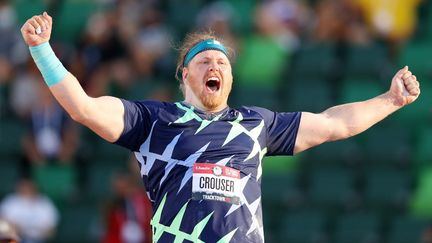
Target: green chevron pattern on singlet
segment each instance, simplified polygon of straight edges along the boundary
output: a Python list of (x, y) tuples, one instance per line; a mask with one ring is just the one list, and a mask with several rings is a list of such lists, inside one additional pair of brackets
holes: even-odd
[(184, 123), (188, 122), (192, 120), (195, 120), (202, 123), (195, 133), (196, 134), (202, 130), (206, 127), (211, 123), (219, 120), (222, 114), (220, 114), (215, 117), (211, 120), (207, 120), (203, 119), (197, 115), (194, 111), (194, 107), (193, 106), (189, 108), (190, 107), (183, 106), (181, 103), (177, 102), (174, 104), (180, 109), (185, 111), (185, 114), (181, 117), (179, 118), (175, 121), (172, 123)]
[(229, 122), (232, 126), (232, 127), (227, 137), (222, 146), (224, 146), (238, 136), (243, 133), (250, 137), (254, 144), (252, 149), (249, 155), (244, 161), (246, 161), (252, 158), (258, 154), (259, 156), (259, 164), (257, 172), (257, 181), (261, 177), (262, 173), (261, 163), (264, 156), (267, 152), (267, 147), (261, 148), (258, 138), (262, 131), (264, 127), (264, 121), (262, 120), (258, 126), (249, 131), (241, 124), (242, 119), (243, 121), (243, 116), (241, 112), (235, 121)]
[[(200, 240), (199, 237), (202, 232), (210, 219), (214, 212), (212, 212), (203, 219), (194, 227), (193, 231), (189, 234), (180, 230), (180, 226), (184, 216), (187, 206), (189, 202), (184, 205), (177, 214), (174, 219), (170, 226), (166, 226), (160, 223), (162, 213), (166, 200), (167, 195), (166, 193), (160, 204), (151, 221), (153, 236), (153, 242), (157, 242), (165, 231), (175, 236), (174, 243), (181, 243), (185, 240), (187, 240), (198, 243), (204, 243), (204, 241)], [(216, 243), (227, 243), (231, 240), (237, 228), (230, 232)]]

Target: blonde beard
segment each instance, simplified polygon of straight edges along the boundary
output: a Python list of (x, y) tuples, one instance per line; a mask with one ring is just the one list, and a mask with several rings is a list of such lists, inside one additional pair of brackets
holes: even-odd
[(215, 109), (224, 104), (226, 104), (229, 95), (231, 91), (232, 87), (225, 87), (225, 89), (221, 90), (221, 93), (213, 94), (208, 94), (203, 91), (199, 92), (197, 87), (189, 86), (189, 90), (201, 103), (204, 108), (211, 110)]
[(222, 95), (213, 96), (207, 95), (205, 95), (201, 94), (199, 98), (203, 106), (209, 109), (214, 109), (221, 105), (222, 105), (223, 101)]
[(214, 94), (206, 94), (205, 91), (201, 92), (198, 97), (201, 102), (203, 106), (210, 110), (212, 110), (227, 104), (228, 97), (230, 93), (231, 89), (231, 87), (225, 87), (225, 89), (220, 90), (220, 93)]

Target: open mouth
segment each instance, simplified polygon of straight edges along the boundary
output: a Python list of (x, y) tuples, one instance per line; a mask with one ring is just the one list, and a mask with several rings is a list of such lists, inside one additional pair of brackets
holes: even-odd
[(220, 82), (219, 78), (215, 77), (212, 77), (208, 79), (205, 84), (208, 91), (209, 90), (211, 92), (215, 92), (219, 90), (220, 88)]

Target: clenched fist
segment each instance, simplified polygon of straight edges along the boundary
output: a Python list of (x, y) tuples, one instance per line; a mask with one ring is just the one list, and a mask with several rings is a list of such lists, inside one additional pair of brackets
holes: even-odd
[(52, 27), (52, 18), (45, 12), (41, 15), (36, 15), (26, 21), (24, 25), (22, 26), (21, 31), (23, 38), (25, 42), (28, 46), (35, 46), (49, 41), (51, 33)]
[(416, 77), (409, 71), (407, 66), (397, 72), (392, 81), (390, 89), (390, 94), (395, 98), (397, 105), (402, 106), (409, 104), (413, 102), (417, 99), (420, 94), (420, 85)]

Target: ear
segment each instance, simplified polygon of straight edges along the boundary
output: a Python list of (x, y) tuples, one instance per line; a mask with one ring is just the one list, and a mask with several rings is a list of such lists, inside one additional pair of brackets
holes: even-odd
[(188, 74), (188, 69), (185, 67), (183, 67), (182, 72), (182, 78), (183, 82), (187, 80)]

